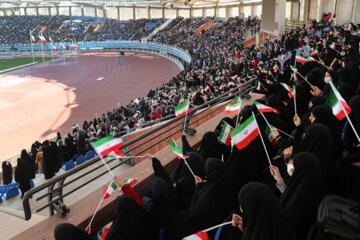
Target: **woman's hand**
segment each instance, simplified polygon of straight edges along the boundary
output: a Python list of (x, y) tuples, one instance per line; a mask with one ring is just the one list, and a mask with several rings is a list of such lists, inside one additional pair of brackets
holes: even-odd
[(311, 89), (310, 91), (313, 96), (317, 96), (321, 94), (321, 90), (316, 86), (311, 86), (312, 91)]
[(275, 139), (279, 136), (279, 132), (275, 129), (271, 128), (271, 131), (270, 129), (273, 138)]
[(242, 217), (236, 214), (233, 214), (232, 219), (232, 225), (233, 227), (237, 227), (242, 230), (243, 230), (243, 221)]
[(273, 166), (275, 165), (270, 165), (270, 172), (276, 181), (276, 182), (280, 184), (283, 180), (278, 168), (279, 167)]
[(121, 188), (122, 186), (122, 182), (119, 176), (114, 176), (113, 178), (113, 182), (119, 187)]
[(284, 158), (287, 159), (291, 158), (293, 151), (293, 146), (289, 146), (291, 147), (286, 148), (283, 153), (284, 154)]
[(88, 225), (85, 229), (86, 233), (89, 235), (91, 235), (91, 225)]
[(299, 114), (296, 114), (293, 119), (294, 124), (297, 128), (298, 127), (301, 125), (301, 120), (299, 116), (297, 115)]
[(203, 182), (203, 181), (200, 177), (195, 175), (195, 184), (197, 185), (199, 183)]

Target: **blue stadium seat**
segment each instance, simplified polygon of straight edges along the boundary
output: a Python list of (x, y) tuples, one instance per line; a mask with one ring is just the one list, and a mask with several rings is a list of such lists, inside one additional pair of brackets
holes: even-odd
[(74, 162), (71, 158), (69, 161), (65, 163), (62, 167), (65, 171), (69, 170), (75, 166), (74, 163)]
[(1, 196), (0, 199), (0, 203), (4, 202), (3, 201)]
[(35, 186), (33, 181), (34, 180), (30, 179), (30, 188), (33, 188)]
[(81, 155), (77, 157), (76, 161), (76, 165), (78, 165), (84, 162), (85, 162), (85, 158), (84, 155)]
[(12, 188), (8, 189), (4, 195), (5, 199), (8, 200), (14, 197), (19, 194), (19, 191), (17, 187), (10, 187)]
[(95, 156), (95, 152), (92, 150), (90, 150), (90, 151), (86, 153), (85, 158), (85, 160), (88, 160), (94, 157)]

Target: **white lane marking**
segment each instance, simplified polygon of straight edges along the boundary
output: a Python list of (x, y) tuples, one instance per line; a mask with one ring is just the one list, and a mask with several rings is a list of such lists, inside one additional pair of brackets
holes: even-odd
[(104, 77), (98, 77), (100, 78), (96, 79), (98, 81), (103, 80)]

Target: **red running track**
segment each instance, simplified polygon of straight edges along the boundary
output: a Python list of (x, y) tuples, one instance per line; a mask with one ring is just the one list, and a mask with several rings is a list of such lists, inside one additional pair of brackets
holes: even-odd
[(100, 114), (117, 107), (118, 101), (123, 106), (138, 97), (145, 97), (149, 90), (169, 81), (172, 77), (180, 71), (177, 65), (173, 62), (160, 56), (140, 53), (126, 53), (126, 64), (115, 64), (115, 51), (105, 53), (87, 53), (79, 55), (79, 61), (75, 64), (73, 59), (67, 58), (64, 64), (62, 58), (27, 68), (0, 75), (0, 161), (18, 155), (24, 147), (28, 151), (35, 140), (55, 139), (58, 130), (63, 135), (71, 131), (71, 125), (77, 122), (81, 126), (84, 120), (92, 120), (95, 112)]

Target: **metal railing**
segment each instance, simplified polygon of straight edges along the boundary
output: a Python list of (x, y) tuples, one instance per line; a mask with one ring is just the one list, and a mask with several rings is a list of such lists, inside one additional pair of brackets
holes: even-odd
[[(93, 172), (103, 167), (103, 164), (92, 168), (70, 180), (65, 183), (65, 180), (70, 176), (100, 161), (99, 157), (95, 157), (66, 172), (59, 176), (55, 177), (40, 185), (31, 189), (25, 193), (23, 200), (24, 215), (23, 219), (28, 220), (31, 218), (32, 213), (29, 200), (35, 194), (47, 188), (49, 190), (34, 200), (38, 201), (47, 197), (47, 203), (37, 208), (35, 212), (39, 212), (49, 207), (50, 216), (57, 212), (61, 213), (64, 216), (69, 209), (63, 204), (63, 199), (83, 187), (107, 173), (106, 169), (89, 180), (84, 183), (79, 184), (64, 194), (64, 187), (72, 184)], [(134, 155), (140, 155), (170, 137), (182, 131), (184, 122), (183, 121), (184, 116), (179, 118), (175, 118), (125, 143), (121, 149), (125, 155), (130, 153), (134, 150), (158, 138), (154, 143), (138, 152)], [(188, 121), (190, 121), (203, 113), (204, 115), (195, 120), (186, 126), (190, 126), (201, 120), (211, 114), (217, 111), (225, 105), (228, 104), (227, 100), (229, 100), (236, 95), (242, 96), (248, 94), (254, 87), (255, 77), (245, 83), (238, 86), (203, 104), (192, 108), (188, 116)], [(110, 168), (112, 170), (133, 159), (127, 159), (123, 161), (120, 161)], [(202, 111), (197, 111), (203, 109), (207, 110), (214, 106), (216, 107), (206, 114)], [(15, 209), (13, 214), (7, 208), (7, 213), (19, 217)], [(108, 164), (118, 159), (107, 159), (107, 165)], [(168, 132), (176, 128), (178, 128), (178, 130), (171, 133)], [(172, 125), (172, 124), (176, 124), (165, 130), (164, 127)], [(154, 135), (148, 139), (144, 141), (144, 138)], [(229, 93), (235, 93), (232, 95)]]

